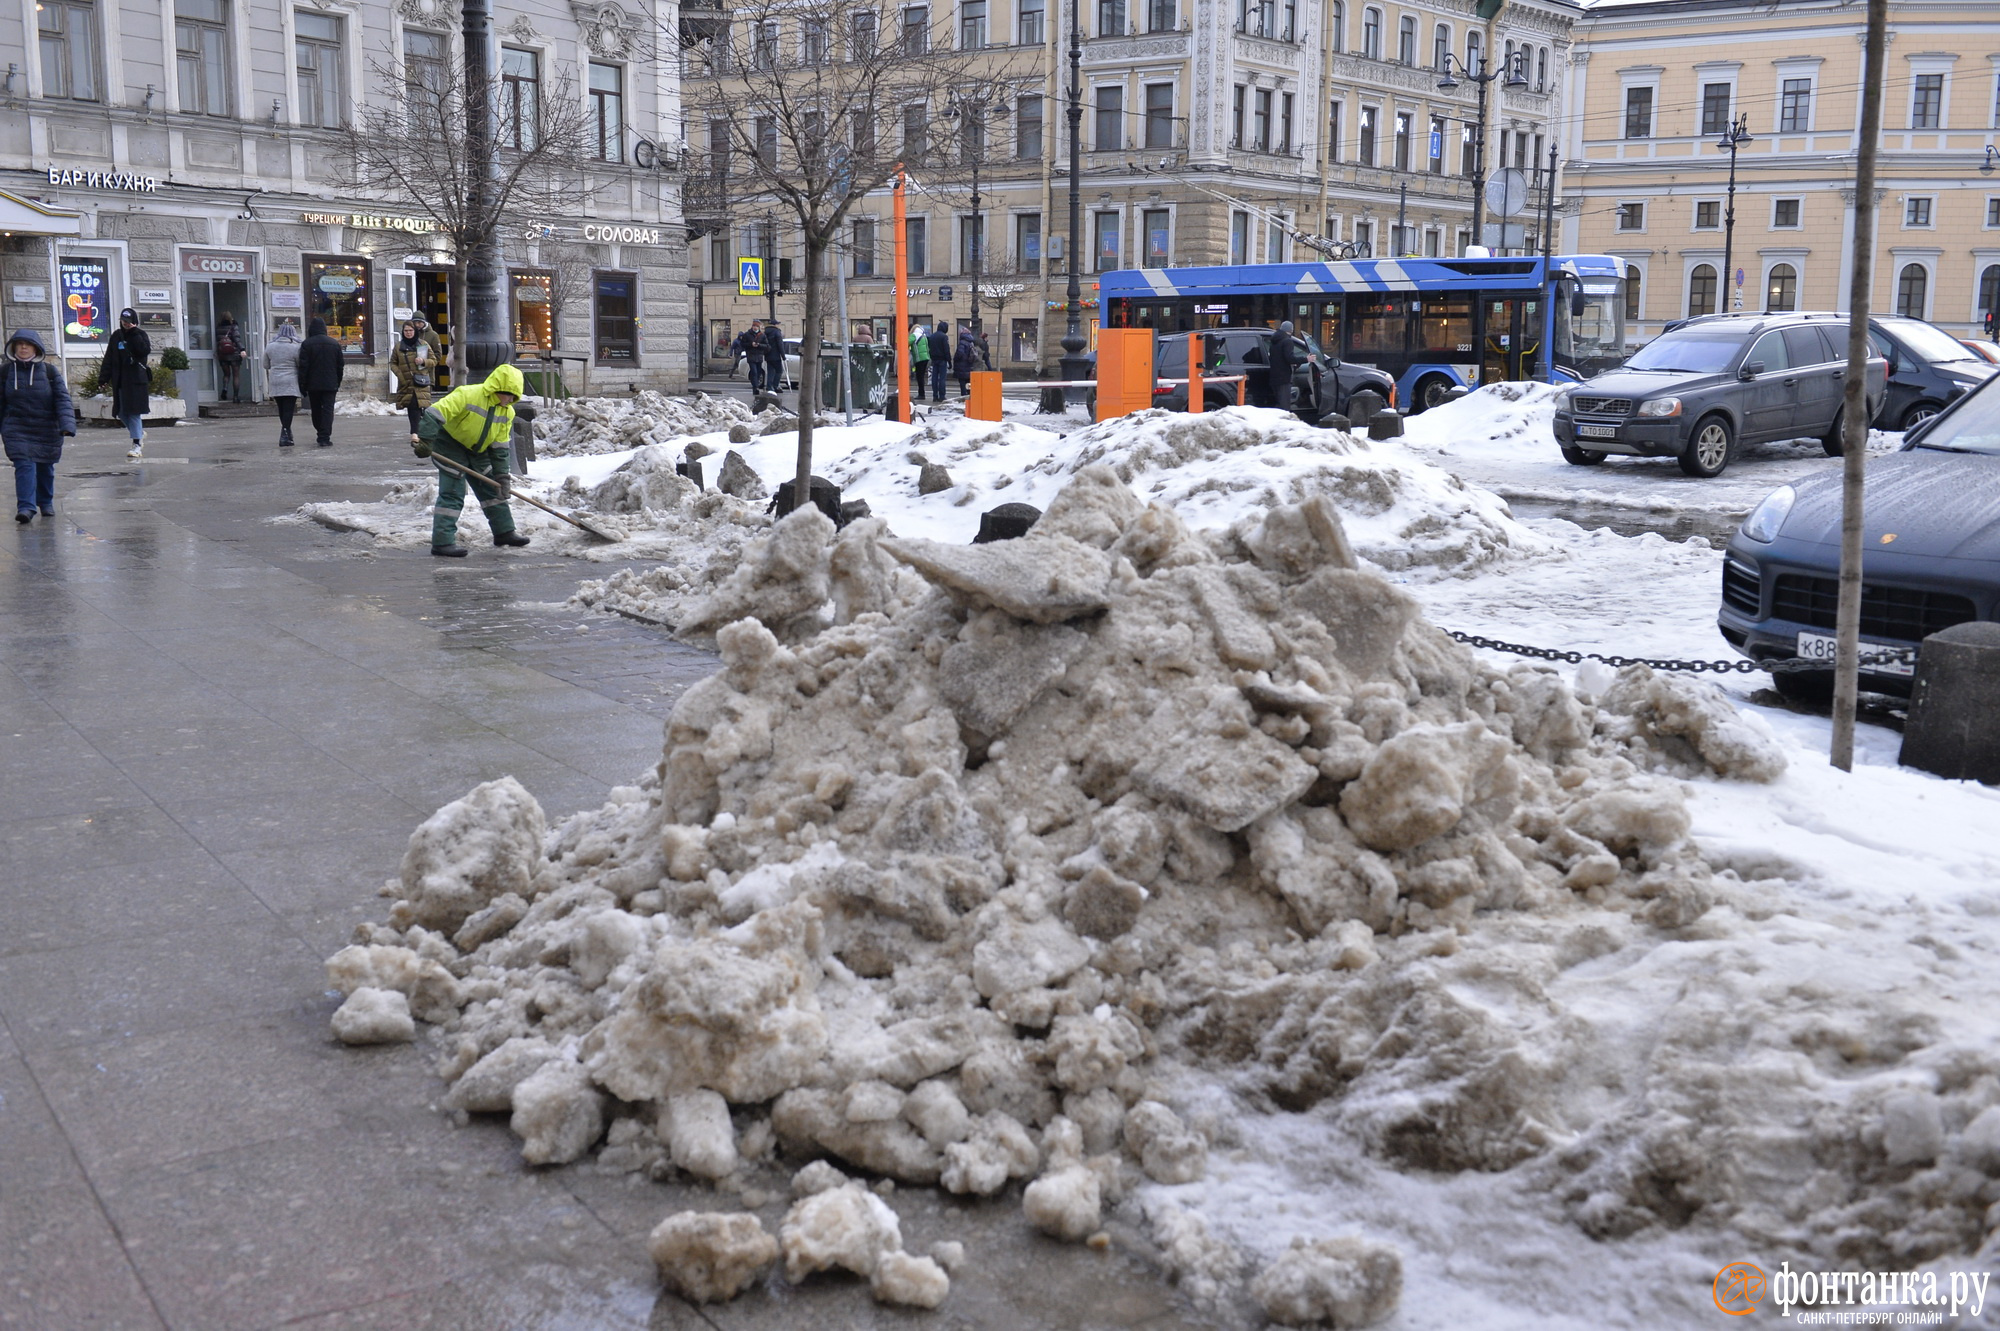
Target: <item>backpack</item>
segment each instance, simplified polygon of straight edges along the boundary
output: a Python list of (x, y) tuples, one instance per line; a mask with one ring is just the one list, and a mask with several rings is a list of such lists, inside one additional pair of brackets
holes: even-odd
[(216, 346), (216, 351), (218, 355), (226, 359), (234, 359), (239, 353), (240, 349), (234, 336), (226, 327), (218, 331)]

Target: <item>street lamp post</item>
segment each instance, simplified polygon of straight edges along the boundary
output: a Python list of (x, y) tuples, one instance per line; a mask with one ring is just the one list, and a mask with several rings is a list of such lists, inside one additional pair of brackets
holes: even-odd
[(1455, 52), (1446, 51), (1436, 87), (1449, 92), (1460, 86), (1461, 78), (1453, 76), (1452, 67), (1455, 63), (1462, 78), (1476, 84), (1475, 138), (1472, 168), (1472, 244), (1483, 245), (1485, 161), (1488, 84), (1497, 79), (1504, 79), (1504, 88), (1523, 88), (1528, 86), (1525, 70), (1525, 52), (1518, 52), (1510, 59), (1503, 58), (1502, 69), (1488, 71), (1485, 52), (1480, 53), (1477, 70), (1470, 68)]
[(466, 154), (469, 165), (469, 213), (480, 229), (470, 244), (466, 260), (465, 324), (465, 361), (469, 380), (479, 382), (494, 368), (511, 358), (512, 346), (502, 320), (498, 251), (490, 203), (494, 186), (490, 168), (495, 159), (492, 140), (491, 67), (489, 57), (490, 17), (489, 0), (462, 0), (462, 23), (466, 92)]
[(1720, 312), (1727, 312), (1730, 306), (1729, 295), (1733, 289), (1740, 305), (1740, 286), (1734, 282), (1733, 255), (1734, 201), (1738, 148), (1752, 140), (1747, 130), (1747, 114), (1739, 116), (1731, 123), (1716, 146), (1718, 150), (1728, 152), (1730, 161), (1725, 212), (1725, 247), (1722, 279), (1725, 288)]
[(990, 104), (983, 98), (954, 99), (947, 106), (947, 116), (962, 122), (961, 152), (969, 158), (972, 170), (970, 259), (971, 295), (971, 328), (976, 342), (982, 330), (979, 297), (984, 245), (984, 232), (979, 170), (985, 147), (985, 128), (990, 114), (1006, 114), (1006, 102)]
[[(1080, 79), (1081, 53), (1080, 0), (1071, 0), (1069, 105), (1067, 111), (1069, 127), (1069, 207), (1066, 302), (1067, 324), (1061, 343), (1064, 353), (1060, 361), (1063, 380), (1073, 384), (1087, 377), (1090, 365), (1083, 353), (1087, 344), (1081, 324), (1082, 303), (1079, 267), (1081, 252), (1081, 179), (1080, 166), (1082, 109)], [(1065, 402), (1077, 401), (1081, 393), (1074, 388), (1065, 388)]]

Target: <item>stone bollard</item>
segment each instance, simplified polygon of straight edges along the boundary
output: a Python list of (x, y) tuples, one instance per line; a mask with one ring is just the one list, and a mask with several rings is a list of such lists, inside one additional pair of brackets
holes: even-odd
[(536, 460), (535, 435), (534, 422), (538, 413), (536, 407), (527, 403), (520, 403), (515, 408), (515, 419), (510, 438), (513, 448), (514, 459), (523, 467)]
[(1371, 440), (1385, 440), (1403, 437), (1403, 415), (1395, 409), (1383, 409), (1373, 414), (1368, 421), (1368, 435)]
[[(809, 498), (811, 503), (834, 522), (837, 528), (845, 525), (840, 487), (823, 477), (811, 476), (809, 482)], [(796, 499), (796, 477), (786, 479), (780, 486), (767, 507), (767, 511), (780, 519), (793, 511)]]
[(1025, 503), (1011, 502), (982, 513), (979, 530), (973, 540), (975, 544), (1013, 539), (1026, 535), (1041, 515), (1041, 510)]
[(1329, 412), (1320, 416), (1315, 423), (1319, 428), (1347, 431), (1352, 429), (1352, 421), (1346, 416), (1336, 413)]
[(2000, 784), (2000, 623), (1968, 621), (1923, 639), (1899, 759), (1899, 763), (1951, 779), (1967, 779)]
[(1359, 429), (1366, 427), (1374, 413), (1386, 408), (1386, 399), (1380, 394), (1368, 389), (1364, 389), (1351, 394), (1348, 400), (1346, 414), (1350, 419), (1354, 428)]
[(676, 474), (691, 480), (700, 489), (705, 489), (700, 461), (689, 460), (677, 463), (675, 469)]

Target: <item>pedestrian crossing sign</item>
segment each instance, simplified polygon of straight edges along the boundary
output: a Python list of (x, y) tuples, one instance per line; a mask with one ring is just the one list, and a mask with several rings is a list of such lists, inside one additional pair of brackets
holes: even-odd
[(764, 263), (763, 258), (739, 258), (739, 294), (747, 296), (761, 296), (765, 294)]

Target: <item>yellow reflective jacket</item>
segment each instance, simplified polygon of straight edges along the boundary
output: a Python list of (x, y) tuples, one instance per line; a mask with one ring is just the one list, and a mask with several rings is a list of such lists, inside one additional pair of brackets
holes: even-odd
[(508, 443), (514, 415), (512, 405), (499, 405), (494, 398), (497, 393), (510, 393), (518, 400), (526, 392), (522, 372), (512, 364), (502, 364), (494, 369), (483, 383), (457, 388), (430, 406), (426, 414), (436, 417), (445, 433), (454, 441), (474, 453)]

